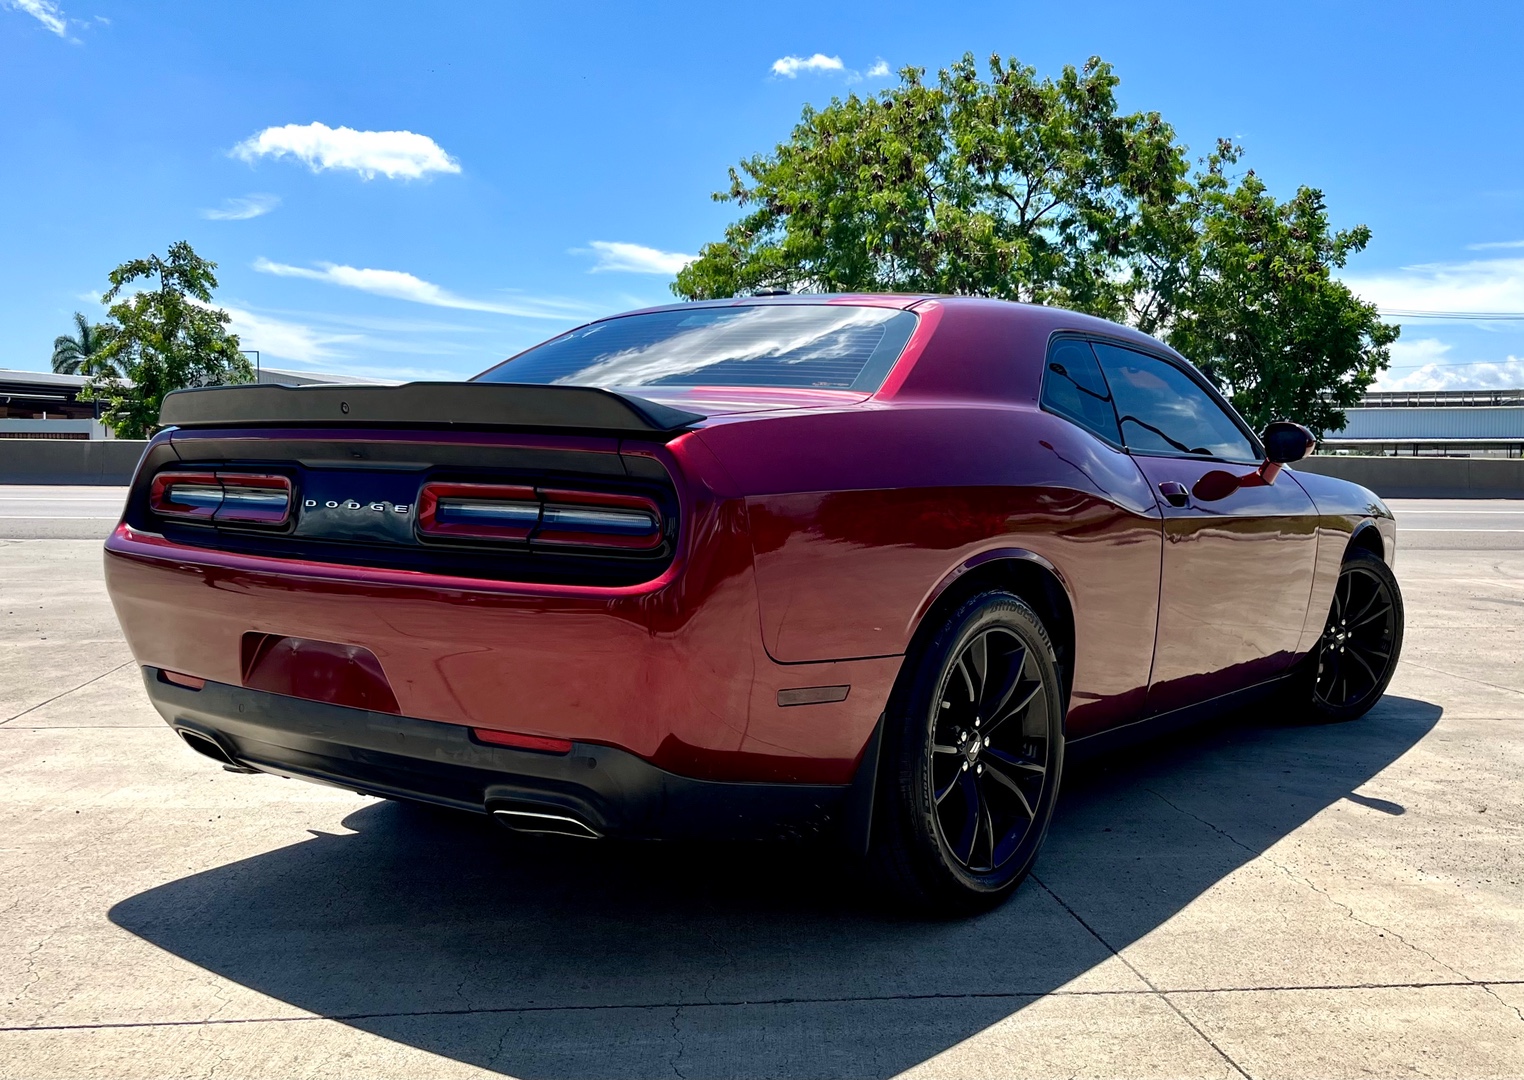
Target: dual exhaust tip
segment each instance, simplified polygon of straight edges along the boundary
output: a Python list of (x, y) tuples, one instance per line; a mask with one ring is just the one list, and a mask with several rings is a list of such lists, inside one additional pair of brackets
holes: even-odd
[[(497, 822), (516, 832), (529, 834), (566, 836), (584, 839), (600, 839), (604, 834), (579, 818), (558, 808), (553, 810), (537, 806), (489, 804), (488, 811)], [(240, 772), (253, 772), (257, 771), (239, 763), (217, 739), (189, 728), (181, 727), (176, 729), (184, 742), (198, 753), (220, 763), (229, 770)]]
[(198, 753), (220, 763), (229, 771), (241, 773), (253, 773), (258, 771), (238, 762), (224, 747), (219, 741), (203, 733), (186, 728), (181, 727), (175, 729), (186, 744)]
[(495, 805), (489, 807), (489, 811), (496, 821), (513, 831), (526, 834), (567, 836), (585, 839), (601, 839), (603, 834), (579, 818), (564, 812), (554, 812), (540, 808)]

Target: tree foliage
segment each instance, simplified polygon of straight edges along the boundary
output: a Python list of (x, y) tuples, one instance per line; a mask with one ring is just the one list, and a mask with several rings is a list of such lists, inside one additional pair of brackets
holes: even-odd
[[(121, 264), (110, 275), (111, 288), (102, 298), (112, 320), (108, 340), (97, 356), (111, 368), (91, 380), (90, 395), (106, 402), (103, 419), (122, 438), (144, 438), (157, 428), (160, 404), (167, 393), (185, 387), (252, 381), (254, 371), (238, 349), (238, 338), (227, 330), (229, 314), (212, 306), (216, 264), (200, 258), (186, 241), (171, 244), (164, 259), (155, 254)], [(158, 285), (126, 294), (127, 287), (146, 279)]]
[(1282, 417), (1297, 419), (1319, 433), (1344, 427), (1344, 409), (1354, 405), (1387, 363), (1400, 327), (1381, 322), (1375, 305), (1362, 302), (1332, 273), (1369, 244), (1370, 230), (1365, 226), (1331, 232), (1322, 192), (1302, 186), (1289, 201), (1278, 202), (1252, 170), (1232, 184), (1223, 169), (1238, 160), (1238, 148), (1223, 143), (1207, 163), (1190, 196), (1196, 239), (1165, 336), (1170, 345), (1191, 359), (1223, 389), (1246, 419), (1257, 426)]
[(1171, 126), (1156, 113), (1122, 113), (1116, 99), (1117, 76), (1099, 57), (1049, 80), (1013, 59), (991, 58), (985, 78), (970, 54), (928, 83), (921, 69), (905, 68), (899, 85), (869, 97), (847, 96), (818, 111), (807, 107), (789, 142), (741, 162), (715, 200), (736, 204), (742, 215), (678, 274), (672, 290), (684, 298), (703, 299), (772, 290), (921, 292), (980, 295), (1061, 306), (1137, 325), (1198, 360), (1253, 422), (1286, 415), (1322, 429), (1341, 426), (1343, 413), (1384, 365), (1397, 328), (1385, 326), (1330, 273), (1369, 241), (1367, 228), (1331, 234), (1321, 193), (1307, 188), (1280, 204), (1252, 172), (1234, 181), (1227, 173), (1241, 151), (1225, 142), (1195, 170)]
[(100, 353), (109, 339), (111, 331), (109, 326), (102, 324), (93, 324), (81, 313), (75, 311), (73, 318), (76, 328), (75, 334), (64, 334), (55, 338), (51, 360), (52, 369), (55, 373), (91, 375), (111, 373), (102, 365)]

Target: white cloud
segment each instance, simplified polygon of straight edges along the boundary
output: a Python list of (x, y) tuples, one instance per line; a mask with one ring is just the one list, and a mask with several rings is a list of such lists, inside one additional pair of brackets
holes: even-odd
[[(1376, 304), (1385, 312), (1432, 312), (1485, 313), (1524, 312), (1524, 258), (1493, 258), (1462, 262), (1419, 264), (1376, 275), (1344, 277), (1344, 281), (1361, 297)], [(1401, 321), (1401, 315), (1393, 315), (1394, 320)]]
[(772, 72), (779, 76), (792, 79), (797, 77), (800, 72), (815, 73), (844, 71), (844, 66), (840, 57), (828, 56), (818, 52), (809, 57), (787, 56), (775, 60), (771, 67)]
[(637, 244), (624, 242), (592, 241), (589, 245), (599, 258), (590, 272), (616, 271), (653, 274), (674, 275), (698, 256), (661, 250)]
[(1502, 361), (1459, 361), (1452, 359), (1453, 345), (1433, 338), (1424, 338), (1408, 341), (1400, 340), (1391, 346), (1392, 366), (1380, 375), (1371, 388), (1377, 391), (1417, 391), (1467, 389), (1516, 388), (1524, 385), (1524, 360), (1510, 355)]
[(32, 16), (51, 32), (61, 37), (68, 37), (68, 20), (63, 11), (51, 0), (3, 0), (5, 6)]
[(886, 61), (880, 58), (864, 73), (867, 78), (880, 78), (890, 76), (890, 68)]
[(1409, 340), (1400, 339), (1390, 346), (1392, 364), (1398, 369), (1411, 368), (1442, 362), (1452, 352), (1453, 345), (1434, 338), (1424, 338)]
[(270, 194), (255, 193), (245, 197), (225, 199), (223, 208), (213, 209), (204, 209), (200, 212), (202, 217), (211, 220), (247, 220), (269, 213), (281, 203), (280, 197)]
[(428, 136), (406, 131), (359, 131), (347, 127), (331, 128), (315, 121), (306, 125), (291, 124), (266, 129), (236, 145), (230, 153), (249, 163), (266, 156), (278, 158), (290, 155), (304, 162), (314, 172), (332, 169), (353, 170), (368, 180), (379, 174), (392, 178), (416, 179), (433, 172), (460, 173), (461, 166)]
[(1382, 379), (1373, 389), (1385, 391), (1507, 389), (1514, 389), (1524, 386), (1524, 359), (1511, 356), (1502, 361), (1445, 366), (1441, 365), (1429, 365), (1396, 377)]
[(305, 364), (322, 364), (340, 358), (344, 352), (336, 347), (361, 341), (361, 335), (332, 333), (307, 325), (258, 314), (243, 308), (218, 305), (230, 315), (229, 329), (239, 336), (241, 348), (259, 351), (262, 365), (270, 358), (279, 358)]
[(523, 303), (513, 303), (474, 299), (457, 295), (439, 286), (402, 271), (362, 268), (321, 262), (316, 269), (279, 263), (260, 257), (252, 266), (256, 271), (280, 276), (307, 279), (354, 289), (380, 296), (439, 307), (492, 313), (528, 318), (570, 321), (587, 313), (577, 305), (551, 300), (533, 300)]
[(1468, 250), (1480, 250), (1513, 249), (1524, 248), (1524, 240), (1478, 243), (1466, 245)]

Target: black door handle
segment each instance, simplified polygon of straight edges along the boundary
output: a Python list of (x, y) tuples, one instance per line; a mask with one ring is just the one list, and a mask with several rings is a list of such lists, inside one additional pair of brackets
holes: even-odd
[(1183, 484), (1173, 481), (1165, 481), (1158, 484), (1158, 490), (1172, 507), (1180, 508), (1189, 505), (1189, 493)]

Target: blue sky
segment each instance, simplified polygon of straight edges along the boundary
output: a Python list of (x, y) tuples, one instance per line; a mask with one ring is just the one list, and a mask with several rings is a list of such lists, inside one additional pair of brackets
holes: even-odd
[[(0, 0), (0, 367), (41, 369), (75, 309), (94, 315), (110, 267), (183, 238), (221, 266), (218, 298), (267, 365), (399, 378), (467, 376), (586, 317), (668, 299), (672, 264), (719, 234), (733, 210), (709, 200), (733, 162), (786, 138), (804, 103), (884, 87), (903, 64), (935, 69), (965, 53), (1015, 55), (1047, 74), (1097, 53), (1117, 66), (1124, 107), (1159, 110), (1197, 154), (1223, 134), (1243, 142), (1251, 165), (1282, 195), (1303, 183), (1323, 188), (1337, 225), (1370, 224), (1375, 242), (1345, 272), (1361, 294), (1400, 311), (1524, 312), (1524, 133), (1517, 65), (1524, 52), (1524, 6), (1518, 3), (1042, 4), (599, 4), (191, 3), (103, 0)], [(1387, 387), (1524, 386), (1524, 321), (1406, 319)]]

